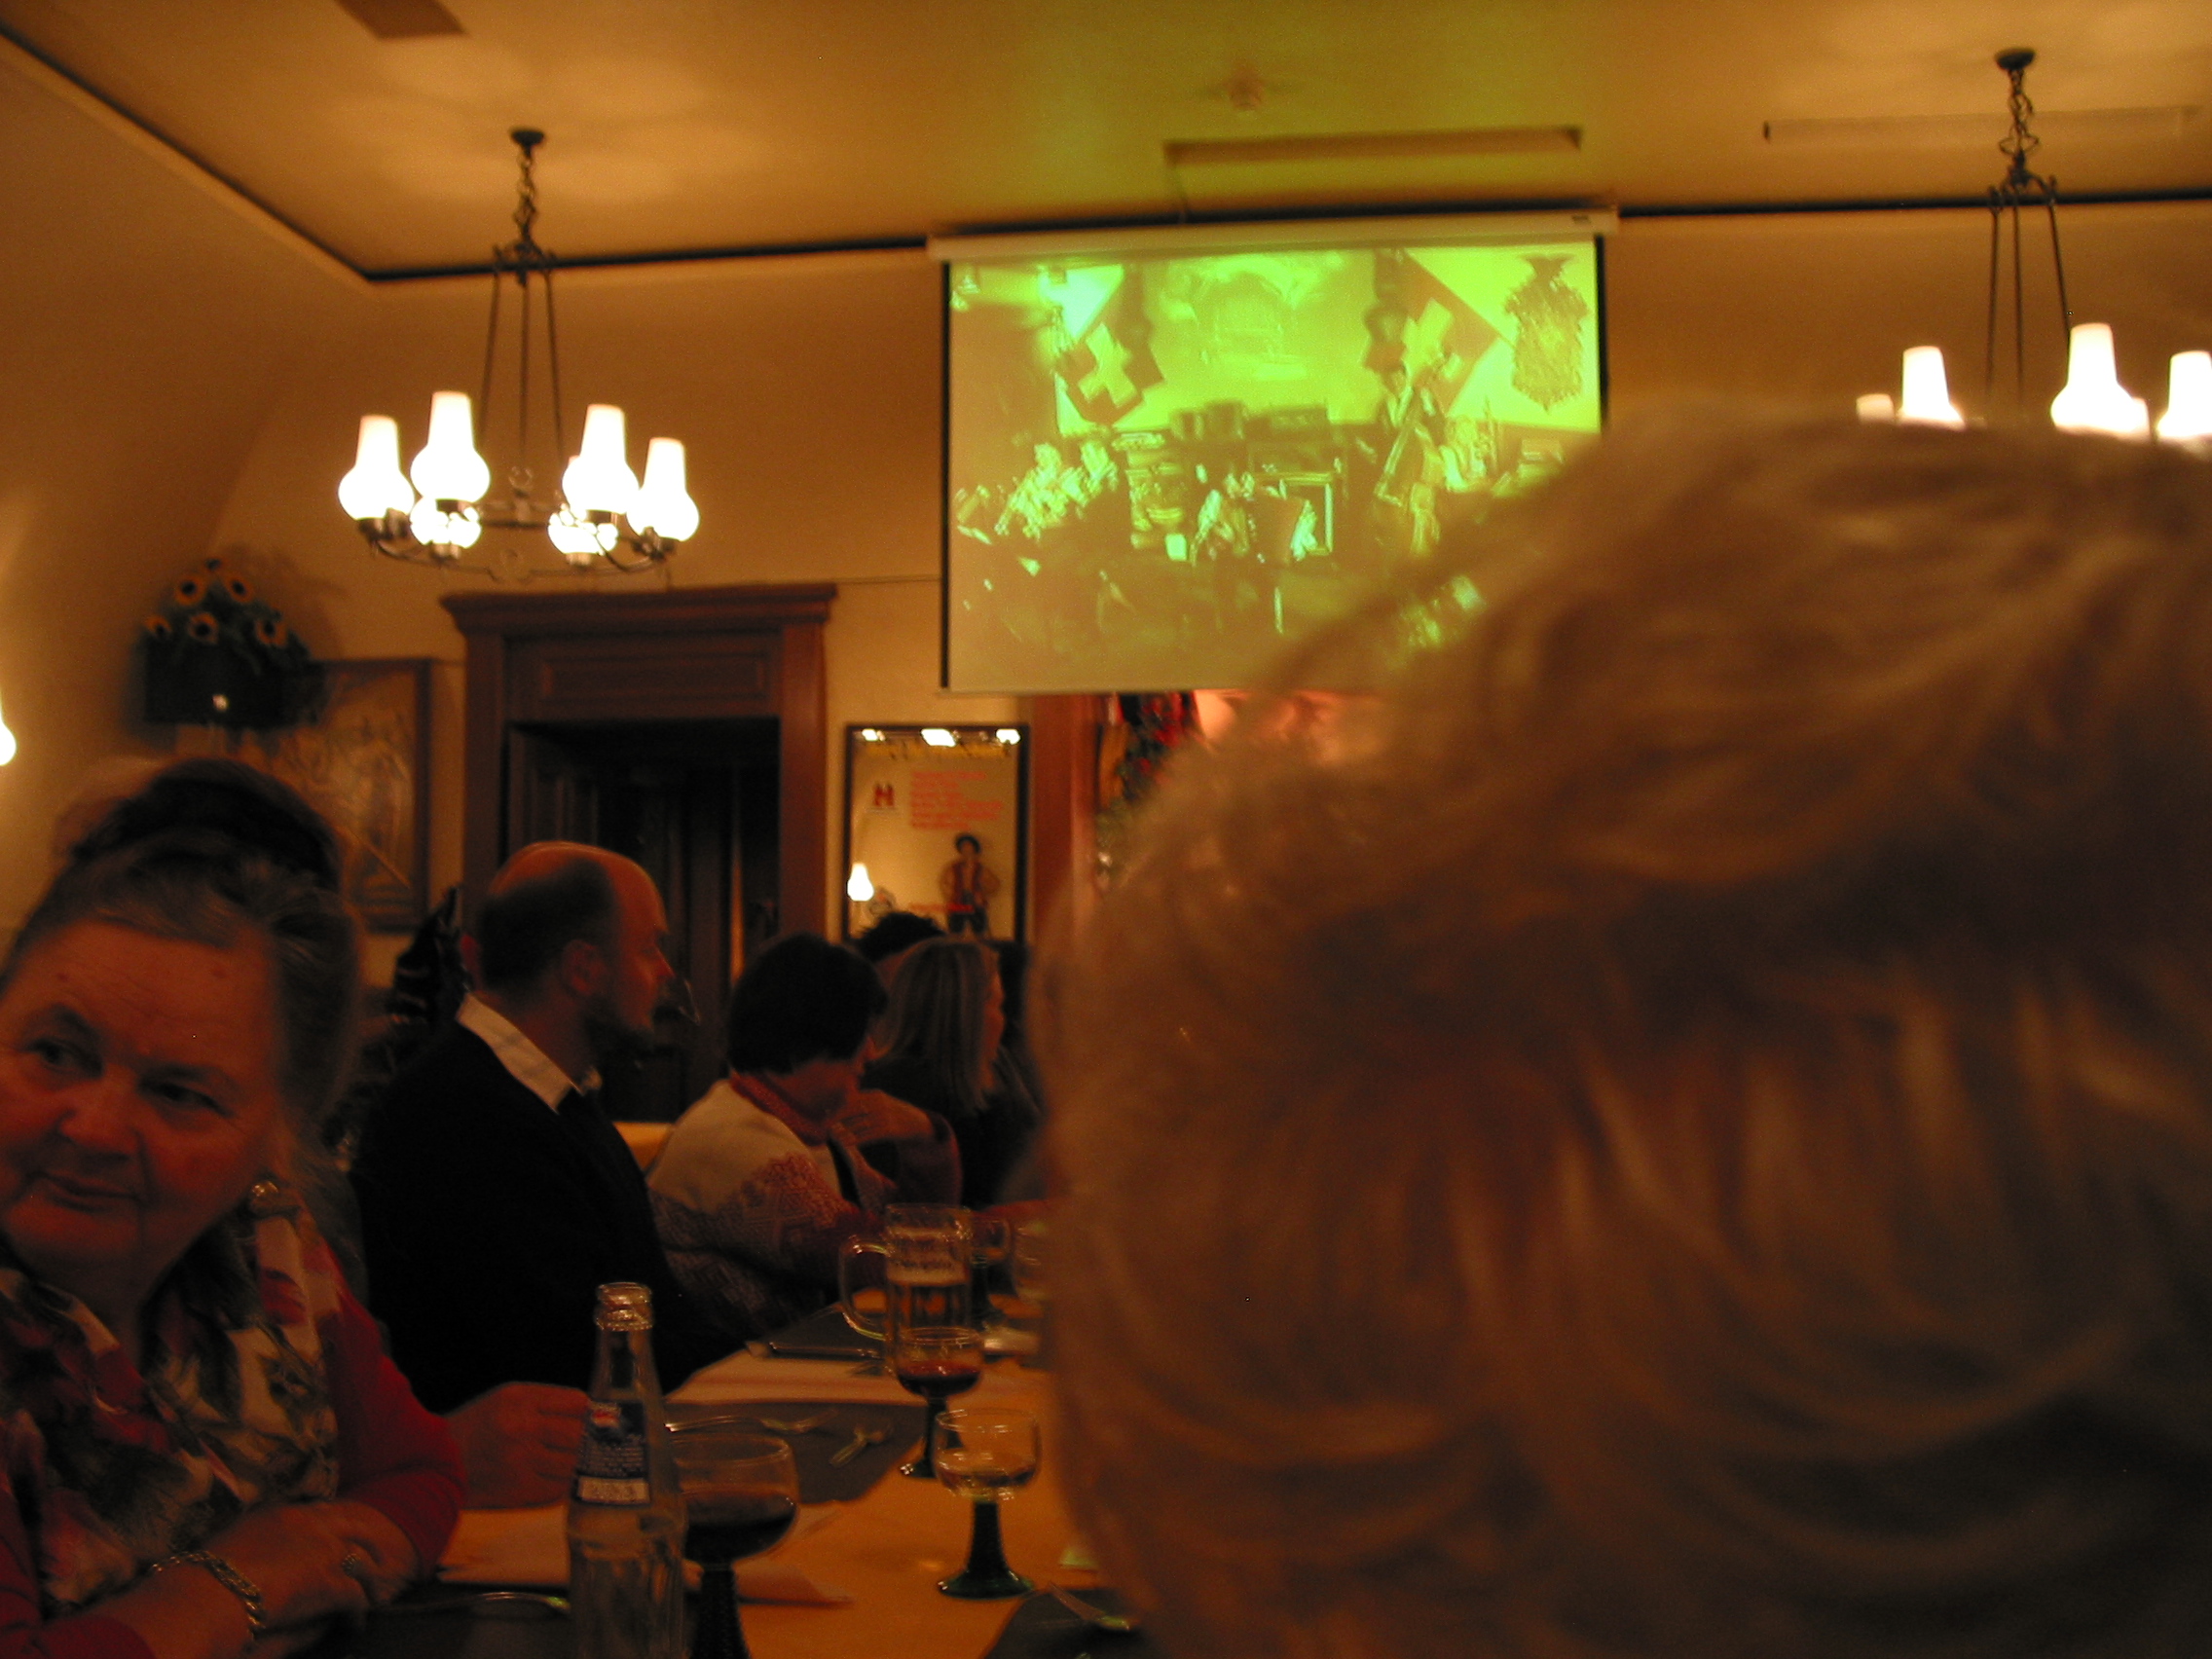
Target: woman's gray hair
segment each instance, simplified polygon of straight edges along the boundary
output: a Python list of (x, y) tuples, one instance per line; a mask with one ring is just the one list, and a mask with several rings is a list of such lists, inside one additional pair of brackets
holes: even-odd
[(1283, 686), (1384, 681), (1325, 732), (1282, 699), (1169, 778), (1134, 866), (1057, 975), (1048, 1005), (1057, 1160), (1069, 1185), (1054, 1291), (1069, 1485), (1111, 1569), (1156, 1603), (1168, 1644), (1190, 1654), (1879, 1659), (2201, 1653), (2212, 1636), (2212, 467), (2102, 439), (1700, 418), (1627, 425), (1289, 667)]
[(107, 809), (74, 843), (67, 859), (13, 941), (0, 975), (0, 988), (42, 942), (81, 922), (104, 922), (159, 937), (227, 948), (250, 936), (269, 951), (278, 1050), (278, 1083), (294, 1139), (312, 1155), (354, 1059), (360, 1010), (359, 924), (340, 890), (337, 843), (327, 824), (296, 792), (265, 773), (229, 760), (194, 759), (165, 767)]

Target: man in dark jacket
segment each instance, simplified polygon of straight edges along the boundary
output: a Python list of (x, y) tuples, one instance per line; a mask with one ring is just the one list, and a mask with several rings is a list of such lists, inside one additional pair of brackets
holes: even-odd
[[(539, 1489), (564, 1477), (582, 1403), (596, 1343), (591, 1311), (600, 1283), (632, 1279), (652, 1289), (659, 1379), (670, 1388), (720, 1351), (676, 1284), (655, 1235), (642, 1171), (596, 1098), (600, 1064), (651, 1038), (651, 1013), (674, 976), (662, 949), (666, 916), (651, 878), (635, 863), (600, 849), (557, 841), (525, 847), (497, 874), (476, 925), (478, 988), (445, 1031), (396, 1077), (368, 1122), (354, 1168), (372, 1309), (388, 1331), (393, 1358), (427, 1406), (450, 1417), (466, 1456), (474, 1439), (491, 1457), (502, 1441), (543, 1441)], [(510, 1486), (509, 1501), (524, 1500), (528, 1482)], [(535, 1390), (500, 1389), (516, 1382), (555, 1385)]]

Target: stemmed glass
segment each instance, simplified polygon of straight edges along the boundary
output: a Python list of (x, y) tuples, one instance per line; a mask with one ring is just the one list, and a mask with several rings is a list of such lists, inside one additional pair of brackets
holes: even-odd
[(1032, 1414), (1014, 1409), (969, 1408), (946, 1411), (939, 1416), (938, 1479), (957, 1494), (973, 1502), (974, 1520), (969, 1559), (961, 1572), (939, 1583), (941, 1594), (964, 1599), (1000, 1599), (1025, 1595), (1035, 1587), (1031, 1580), (1011, 1570), (1004, 1552), (997, 1506), (1033, 1478), (1039, 1463), (1039, 1429)]
[(688, 1522), (684, 1553), (702, 1567), (701, 1597), (690, 1659), (750, 1659), (739, 1616), (733, 1563), (770, 1550), (789, 1533), (798, 1511), (799, 1492), (795, 1462), (789, 1445), (778, 1439), (707, 1429), (678, 1433), (674, 1438)]
[(901, 1473), (917, 1479), (934, 1479), (938, 1415), (945, 1400), (975, 1387), (981, 1378), (985, 1354), (983, 1333), (972, 1327), (948, 1326), (896, 1327), (889, 1342), (886, 1359), (893, 1375), (905, 1390), (923, 1396), (929, 1407), (922, 1452), (916, 1460), (902, 1466)]

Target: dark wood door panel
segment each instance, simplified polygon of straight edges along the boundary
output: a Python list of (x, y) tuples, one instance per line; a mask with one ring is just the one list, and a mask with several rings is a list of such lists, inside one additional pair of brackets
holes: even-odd
[(557, 722), (740, 719), (774, 717), (779, 705), (780, 634), (689, 636), (676, 635), (536, 639), (513, 643), (508, 651), (508, 719)]

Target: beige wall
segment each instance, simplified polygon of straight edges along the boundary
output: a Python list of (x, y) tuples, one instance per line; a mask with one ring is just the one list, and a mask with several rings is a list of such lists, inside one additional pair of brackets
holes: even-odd
[[(0, 249), (0, 702), (24, 750), (0, 778), (0, 916), (16, 916), (38, 887), (52, 813), (90, 759), (169, 742), (131, 719), (124, 688), (136, 620), (187, 560), (217, 550), (245, 562), (320, 655), (437, 657), (434, 881), (459, 873), (460, 642), (437, 598), (467, 583), (373, 559), (335, 505), (360, 413), (397, 416), (410, 450), (422, 441), (431, 389), (474, 387), (485, 316), (482, 279), (351, 290), (67, 101), (0, 64), (0, 202), (9, 225)], [(677, 585), (834, 579), (842, 586), (829, 639), (830, 847), (847, 722), (1019, 719), (1014, 700), (950, 698), (936, 690), (940, 335), (938, 273), (918, 252), (728, 262), (563, 276), (564, 383), (574, 424), (587, 400), (618, 401), (631, 413), (634, 456), (653, 432), (685, 438), (705, 524), (669, 571)], [(1947, 346), (1963, 389), (1977, 402), (1987, 218), (1966, 212), (1629, 222), (1607, 252), (1609, 356), (1616, 414), (1685, 395), (1748, 396), (1846, 408), (1857, 392), (1894, 385), (1899, 349), (1927, 337)], [(2119, 325), (2124, 376), (2158, 407), (2166, 353), (2212, 340), (2212, 205), (2068, 209), (2065, 226), (2076, 311)], [(541, 229), (560, 247), (559, 203)]]
[(351, 304), (347, 287), (114, 132), (112, 129), (0, 55), (0, 704), (21, 749), (0, 777), (0, 925), (13, 926), (45, 882), (51, 822), (95, 758), (165, 751), (170, 734), (134, 719), (132, 660), (139, 621), (187, 565), (207, 554), (227, 498), (305, 344)]

